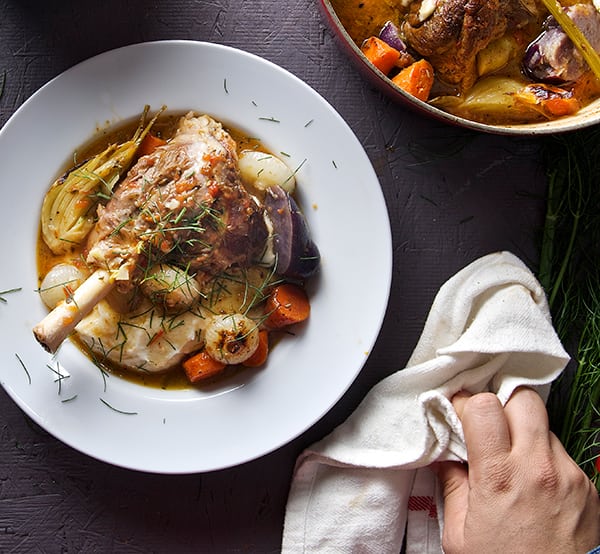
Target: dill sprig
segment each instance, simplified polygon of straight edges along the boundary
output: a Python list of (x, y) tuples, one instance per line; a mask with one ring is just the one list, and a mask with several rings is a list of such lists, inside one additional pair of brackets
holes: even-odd
[(19, 292), (23, 289), (21, 287), (18, 287), (14, 288), (0, 291), (0, 302), (5, 303), (7, 303), (7, 298), (6, 300), (5, 295), (17, 292)]
[(281, 121), (273, 116), (268, 116), (270, 117), (260, 117), (258, 118), (259, 120), (271, 122), (276, 123), (280, 123)]
[(60, 396), (62, 392), (62, 381), (69, 378), (71, 376), (62, 372), (60, 366), (58, 362), (56, 362), (56, 369), (47, 363), (47, 367), (55, 376), (54, 382), (58, 384), (58, 395)]
[(21, 367), (24, 371), (26, 375), (28, 382), (29, 385), (33, 384), (32, 383), (31, 375), (21, 357), (16, 353), (15, 354), (15, 355)]
[(138, 415), (138, 412), (132, 411), (127, 411), (116, 408), (104, 399), (100, 397), (99, 400), (106, 406), (112, 410), (118, 413), (125, 415)]
[(549, 137), (543, 144), (542, 150), (548, 178), (547, 208), (540, 257), (539, 278), (546, 291), (557, 333), (571, 354), (573, 359), (566, 372), (553, 386), (548, 404), (552, 427), (570, 455), (592, 480), (600, 492), (600, 474), (594, 462), (600, 454), (600, 271), (598, 265), (600, 238), (600, 169), (596, 162), (600, 153), (600, 129), (593, 128), (565, 135)]

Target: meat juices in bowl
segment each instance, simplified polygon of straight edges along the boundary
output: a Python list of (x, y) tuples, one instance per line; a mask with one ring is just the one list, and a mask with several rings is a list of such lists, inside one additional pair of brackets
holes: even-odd
[[(267, 358), (269, 334), (307, 318), (309, 305), (303, 283), (319, 269), (319, 251), (311, 239), (306, 221), (292, 196), (295, 188), (294, 174), (280, 159), (254, 145), (246, 150), (212, 117), (191, 113), (175, 118), (175, 131), (163, 126), (162, 138), (149, 133), (158, 116), (146, 124), (144, 116), (132, 139), (116, 146), (110, 145), (56, 181), (46, 195), (42, 209), (40, 272), (44, 277), (39, 290), (52, 312), (34, 328), (34, 335), (45, 348), (54, 352), (73, 330), (78, 344), (100, 365), (147, 374), (160, 373), (182, 366), (190, 382), (202, 381), (233, 365), (261, 366)], [(62, 298), (47, 299), (49, 291), (63, 291)]]
[[(348, 53), (369, 80), (394, 99), (431, 116), (455, 124), (489, 132), (508, 134), (552, 133), (588, 126), (600, 120), (600, 84), (594, 64), (594, 71), (569, 36), (540, 0), (476, 0), (469, 2), (450, 0), (375, 1), (321, 0), (325, 15)], [(564, 12), (594, 49), (600, 49), (600, 15), (590, 0), (565, 4)]]

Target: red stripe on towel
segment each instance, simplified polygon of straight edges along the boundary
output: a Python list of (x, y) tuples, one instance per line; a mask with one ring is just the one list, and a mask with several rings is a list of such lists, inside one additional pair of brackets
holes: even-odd
[(437, 510), (436, 505), (432, 496), (410, 496), (408, 502), (408, 509), (411, 511), (429, 511), (429, 517), (433, 519), (437, 519)]

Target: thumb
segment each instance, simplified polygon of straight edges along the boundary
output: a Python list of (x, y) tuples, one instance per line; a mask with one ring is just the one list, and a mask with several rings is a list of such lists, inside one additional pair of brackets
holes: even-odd
[(449, 553), (454, 552), (462, 552), (463, 550), (465, 520), (468, 507), (469, 488), (467, 467), (463, 463), (446, 461), (438, 463), (434, 469), (437, 474), (441, 484), (444, 501), (444, 519), (443, 540), (444, 550)]

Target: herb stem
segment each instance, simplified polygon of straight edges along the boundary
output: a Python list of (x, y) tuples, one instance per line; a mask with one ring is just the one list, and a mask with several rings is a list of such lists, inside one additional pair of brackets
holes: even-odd
[(114, 411), (121, 414), (126, 415), (137, 415), (138, 413), (139, 412), (134, 412), (121, 410), (116, 408), (102, 398), (99, 398), (102, 403), (109, 408)]
[(15, 355), (26, 375), (28, 380), (28, 384), (31, 385), (32, 381), (31, 376), (26, 366), (23, 361), (19, 355), (15, 353)]
[(10, 289), (0, 291), (0, 302), (5, 303), (7, 303), (7, 299), (4, 296), (11, 293), (20, 292), (22, 289), (19, 287)]

